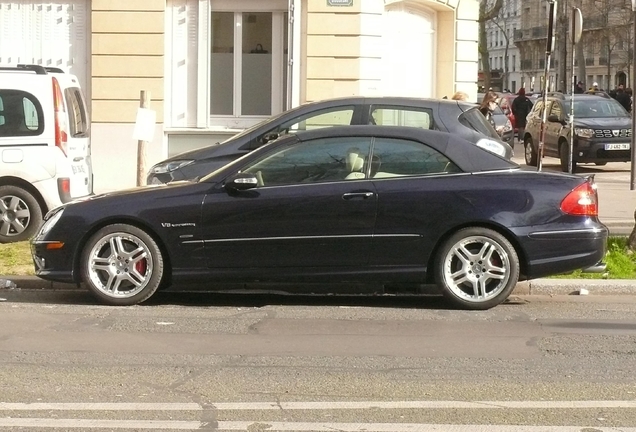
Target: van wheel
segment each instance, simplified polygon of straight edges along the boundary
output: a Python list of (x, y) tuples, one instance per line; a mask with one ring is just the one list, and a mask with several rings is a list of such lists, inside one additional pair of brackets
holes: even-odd
[(8, 186), (0, 186), (0, 243), (7, 243), (25, 241), (34, 236), (41, 225), (43, 220), (43, 211), (38, 202), (32, 194), (24, 189), (16, 186), (6, 185)]
[(537, 160), (538, 158), (537, 153), (534, 147), (532, 138), (528, 135), (524, 140), (524, 153), (526, 165), (531, 166), (537, 166)]

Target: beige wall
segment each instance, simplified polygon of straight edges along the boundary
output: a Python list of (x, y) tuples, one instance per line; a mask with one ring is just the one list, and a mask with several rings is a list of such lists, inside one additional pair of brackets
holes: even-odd
[(91, 0), (91, 21), (92, 25), (91, 44), (91, 68), (92, 120), (96, 123), (134, 123), (141, 89), (149, 91), (151, 99), (151, 108), (157, 111), (157, 122), (163, 122), (164, 57), (164, 28), (165, 0)]
[[(301, 94), (303, 102), (347, 95), (382, 95), (382, 17), (386, 5), (397, 0), (354, 0), (352, 7), (328, 7), (326, 0), (307, 0), (303, 4), (306, 26), (303, 30), (303, 55), (306, 59), (302, 69), (303, 80)], [(408, 4), (422, 5), (437, 12), (437, 55), (435, 68), (436, 82), (433, 97), (451, 96), (457, 89), (467, 92), (472, 99), (476, 99), (478, 66), (477, 38), (478, 0), (409, 0)]]

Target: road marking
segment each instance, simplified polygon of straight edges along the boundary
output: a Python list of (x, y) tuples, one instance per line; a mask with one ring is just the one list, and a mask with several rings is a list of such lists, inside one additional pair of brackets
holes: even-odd
[(335, 401), (313, 402), (240, 402), (209, 403), (205, 406), (195, 403), (0, 403), (0, 411), (27, 411), (50, 410), (86, 411), (197, 411), (208, 409), (223, 411), (238, 410), (348, 410), (383, 409), (549, 409), (636, 408), (636, 400), (599, 400), (597, 401)]
[[(251, 430), (275, 431), (286, 432), (290, 431), (299, 432), (331, 432), (335, 431), (348, 432), (518, 432), (579, 432), (586, 427), (576, 426), (531, 426), (509, 425), (455, 425), (433, 424), (403, 423), (334, 423), (286, 422), (220, 421), (210, 425), (206, 423), (194, 421), (163, 421), (141, 420), (112, 420), (66, 419), (19, 418), (0, 419), (0, 427), (63, 428), (75, 428), (146, 429), (181, 430), (200, 430), (212, 425), (216, 431)], [(616, 432), (617, 428), (611, 427), (589, 427), (595, 432)], [(636, 432), (636, 428), (628, 428), (620, 427), (620, 432)]]

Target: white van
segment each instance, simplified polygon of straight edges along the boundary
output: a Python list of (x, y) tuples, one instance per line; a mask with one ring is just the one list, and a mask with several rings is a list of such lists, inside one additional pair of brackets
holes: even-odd
[(90, 154), (90, 123), (87, 112), (86, 103), (77, 78), (57, 68), (49, 68), (38, 65), (19, 65), (15, 67), (0, 67), (0, 244), (27, 240), (35, 234), (47, 212), (66, 202), (92, 194), (92, 170)]

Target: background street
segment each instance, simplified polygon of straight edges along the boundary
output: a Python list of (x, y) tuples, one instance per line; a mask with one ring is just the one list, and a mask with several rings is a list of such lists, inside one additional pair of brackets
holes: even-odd
[[(515, 431), (636, 431), (636, 299), (630, 296), (512, 297), (511, 302), (484, 312), (450, 311), (439, 297), (398, 297), (304, 296), (159, 293), (149, 306), (99, 307), (86, 291), (40, 291), (0, 289), (0, 430), (15, 430), (19, 427), (55, 430), (102, 428), (112, 430), (260, 430)], [(518, 425), (541, 426), (521, 430)]]

